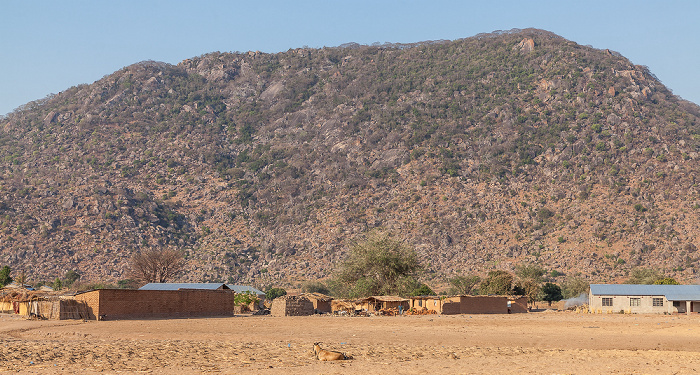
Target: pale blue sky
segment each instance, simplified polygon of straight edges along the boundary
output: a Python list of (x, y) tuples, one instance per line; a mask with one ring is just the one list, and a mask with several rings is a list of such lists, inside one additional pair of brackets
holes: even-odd
[(453, 40), (491, 31), (533, 27), (548, 30), (581, 44), (618, 51), (636, 64), (647, 65), (662, 82), (683, 98), (700, 104), (700, 1), (690, 0), (646, 1), (564, 1), (492, 1), (379, 1), (289, 1), (180, 1), (176, 0), (62, 1), (0, 0), (0, 114), (4, 114), (25, 103), (82, 83), (91, 83), (125, 66), (144, 60), (157, 60), (175, 64), (184, 59), (215, 51), (249, 51), (277, 52), (304, 46), (314, 47), (335, 46), (349, 42), (368, 44), (376, 42), (412, 42), (441, 39)]

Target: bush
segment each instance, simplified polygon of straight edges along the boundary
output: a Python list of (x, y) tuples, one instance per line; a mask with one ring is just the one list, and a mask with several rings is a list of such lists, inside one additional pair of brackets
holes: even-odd
[(270, 288), (265, 292), (265, 296), (266, 300), (270, 301), (275, 299), (276, 298), (283, 296), (287, 294), (286, 290), (282, 288)]
[(11, 270), (10, 266), (5, 265), (7, 266), (3, 266), (0, 270), (0, 287), (2, 287), (12, 282), (13, 280), (11, 276), (10, 277)]
[(236, 293), (234, 297), (234, 304), (238, 306), (245, 306), (255, 302), (259, 302), (259, 298), (253, 293), (249, 291), (245, 291), (241, 293)]

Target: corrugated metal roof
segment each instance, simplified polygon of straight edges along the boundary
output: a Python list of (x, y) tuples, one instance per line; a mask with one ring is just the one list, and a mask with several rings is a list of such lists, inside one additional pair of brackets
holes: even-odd
[(590, 287), (592, 295), (619, 295), (642, 296), (665, 296), (668, 301), (684, 301), (691, 300), (700, 301), (700, 285), (650, 285), (628, 284), (591, 284)]
[(265, 293), (253, 287), (249, 286), (240, 285), (226, 284), (227, 287), (232, 290), (236, 293), (242, 293), (247, 291), (257, 295), (264, 295)]
[(141, 290), (168, 290), (191, 289), (209, 290), (226, 289), (230, 289), (226, 284), (220, 283), (149, 283), (138, 289)]

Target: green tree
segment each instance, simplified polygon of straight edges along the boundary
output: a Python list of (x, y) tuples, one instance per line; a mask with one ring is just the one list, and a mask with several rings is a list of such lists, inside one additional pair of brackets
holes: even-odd
[(550, 306), (552, 302), (559, 301), (563, 299), (562, 290), (559, 285), (553, 283), (547, 282), (541, 288), (543, 296), (542, 300), (549, 302)]
[(4, 286), (12, 282), (13, 280), (11, 276), (10, 277), (11, 271), (11, 269), (8, 265), (4, 266), (0, 269), (0, 287)]
[(661, 278), (654, 281), (653, 284), (658, 285), (680, 285), (680, 283), (674, 279), (673, 278), (665, 277), (666, 278)]
[(259, 298), (253, 293), (249, 291), (245, 291), (241, 293), (236, 293), (234, 297), (234, 304), (239, 306), (248, 305), (251, 303), (260, 301), (259, 300)]
[(415, 277), (416, 273), (421, 269), (415, 250), (401, 241), (394, 238), (387, 234), (378, 232), (372, 232), (353, 241), (350, 247), (350, 253), (346, 261), (340, 266), (340, 270), (336, 277), (339, 285), (344, 287), (341, 294), (350, 297), (365, 297), (373, 295), (379, 295), (394, 294), (405, 295), (418, 286)]
[(544, 279), (544, 276), (546, 272), (545, 269), (537, 265), (528, 264), (524, 265), (520, 265), (515, 268), (515, 273), (518, 278), (527, 280), (531, 280), (537, 283), (541, 283)]
[(63, 287), (63, 285), (62, 281), (58, 278), (56, 278), (52, 285), (53, 289), (57, 291), (62, 289)]
[(544, 279), (545, 269), (536, 265), (529, 264), (525, 265), (520, 265), (516, 268), (515, 272), (519, 279), (517, 285), (527, 296), (530, 303), (537, 301), (540, 297), (541, 285)]
[(582, 278), (578, 277), (571, 277), (566, 279), (562, 285), (562, 294), (564, 299), (574, 298), (579, 296), (582, 294), (588, 294), (589, 288), (589, 282)]
[(419, 287), (415, 289), (411, 292), (411, 296), (431, 296), (435, 295), (435, 293), (430, 287), (425, 284), (421, 283)]
[(302, 287), (302, 292), (309, 293), (319, 293), (328, 295), (330, 292), (329, 288), (323, 283), (316, 281), (310, 281), (305, 283), (304, 283)]
[(513, 275), (506, 271), (500, 270), (495, 270), (489, 272), (486, 278), (482, 282), (479, 288), (479, 292), (482, 294), (493, 295), (503, 295), (510, 294), (512, 290), (512, 286), (514, 278)]
[(77, 273), (77, 272), (73, 270), (70, 270), (66, 272), (64, 276), (65, 284), (66, 287), (70, 287), (73, 283), (80, 279), (81, 275)]
[(478, 285), (481, 281), (480, 277), (476, 275), (470, 275), (468, 276), (457, 276), (451, 279), (450, 280), (451, 287), (449, 293), (457, 295), (470, 295)]
[(265, 293), (265, 296), (266, 300), (271, 301), (275, 299), (276, 298), (283, 296), (287, 294), (286, 290), (282, 288), (278, 288), (272, 287), (273, 288), (269, 288)]
[(644, 268), (634, 268), (630, 273), (628, 280), (625, 281), (626, 284), (643, 284), (647, 285), (652, 284), (657, 280), (665, 278), (661, 273), (655, 270)]

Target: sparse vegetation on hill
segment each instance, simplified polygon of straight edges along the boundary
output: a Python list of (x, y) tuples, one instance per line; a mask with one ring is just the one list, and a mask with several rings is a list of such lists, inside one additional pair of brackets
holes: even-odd
[(529, 263), (599, 281), (625, 280), (630, 270), (640, 266), (657, 268), (679, 280), (693, 280), (700, 256), (697, 251), (700, 198), (697, 163), (700, 140), (700, 108), (676, 97), (643, 66), (635, 65), (615, 52), (582, 46), (545, 31), (528, 29), (480, 35), (462, 40), (374, 46), (347, 45), (335, 48), (295, 49), (280, 53), (211, 53), (172, 65), (149, 61), (126, 67), (92, 84), (79, 86), (26, 105), (0, 120), (0, 263), (26, 272), (30, 281), (52, 280), (73, 269), (85, 280), (120, 280), (126, 278), (130, 256), (150, 247), (183, 251), (187, 265), (181, 281), (232, 280), (267, 285), (328, 277), (348, 252), (348, 239), (377, 227), (401, 234), (426, 266), (424, 278), (445, 280), (464, 274), (481, 274), (493, 269), (514, 270), (515, 265)]

